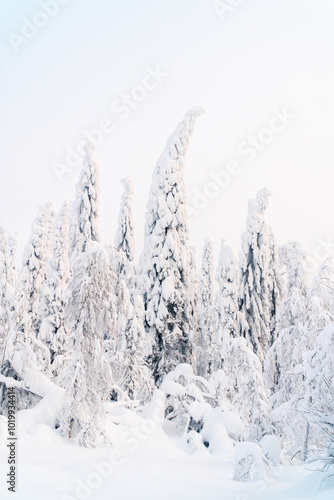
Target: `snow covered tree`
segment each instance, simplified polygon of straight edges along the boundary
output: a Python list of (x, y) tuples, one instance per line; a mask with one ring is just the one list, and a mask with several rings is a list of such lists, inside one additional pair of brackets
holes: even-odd
[(136, 286), (137, 282), (135, 262), (135, 238), (134, 233), (135, 227), (133, 215), (133, 188), (131, 179), (127, 178), (122, 180), (124, 187), (118, 221), (118, 227), (115, 240), (114, 267), (117, 276), (115, 293), (117, 313), (117, 340), (114, 355), (111, 361), (112, 372), (115, 383), (114, 385), (117, 398), (129, 397), (133, 399), (147, 400), (151, 393), (150, 371), (145, 361), (147, 354), (147, 342), (144, 324), (144, 314), (143, 303)]
[(270, 349), (267, 354), (265, 365), (265, 376), (266, 384), (272, 393), (277, 393), (277, 403), (281, 404), (289, 399), (297, 388), (299, 383), (294, 373), (295, 367), (302, 362), (302, 354), (306, 349), (311, 347), (305, 336), (308, 331), (305, 325), (309, 317), (307, 293), (308, 277), (306, 253), (301, 244), (297, 242), (290, 242), (287, 247), (288, 260), (287, 279), (287, 296), (282, 302), (277, 314), (277, 325), (278, 337)]
[(69, 255), (72, 259), (73, 253), (77, 255), (85, 251), (88, 241), (94, 241), (99, 242), (100, 240), (98, 225), (99, 207), (99, 166), (91, 143), (87, 141), (83, 168), (78, 182), (76, 188), (76, 195), (71, 214), (69, 236)]
[(313, 279), (311, 288), (308, 293), (310, 312), (310, 318), (308, 326), (311, 335), (315, 339), (320, 332), (330, 323), (334, 321), (334, 269), (333, 262), (329, 257), (320, 267), (317, 276)]
[(16, 270), (16, 250), (17, 246), (16, 237), (12, 236), (7, 237), (5, 230), (0, 227), (0, 370), (3, 370), (6, 357), (5, 352), (8, 339), (9, 330), (12, 324), (15, 308), (15, 289), (17, 277)]
[(40, 308), (41, 324), (39, 337), (46, 345), (50, 351), (51, 361), (53, 365), (52, 370), (56, 376), (60, 368), (55, 369), (57, 364), (59, 364), (60, 358), (58, 358), (58, 362), (54, 365), (55, 359), (59, 356), (63, 356), (67, 349), (67, 335), (64, 324), (65, 320), (66, 295), (69, 278), (68, 245), (68, 223), (71, 204), (67, 200), (61, 207), (53, 229), (53, 237), (51, 247), (51, 257), (46, 266), (46, 283), (43, 289)]
[(127, 287), (123, 287), (124, 296), (123, 299), (127, 304), (127, 317), (122, 316), (124, 323), (122, 334), (120, 338), (122, 342), (117, 351), (114, 359), (112, 363), (112, 369), (116, 368), (116, 372), (119, 376), (115, 381), (116, 389), (121, 389), (120, 398), (124, 393), (131, 399), (147, 402), (152, 393), (153, 382), (150, 370), (146, 363), (147, 351), (147, 343), (146, 334), (144, 326), (144, 307), (142, 298), (133, 288), (131, 293)]
[[(42, 290), (46, 280), (46, 275), (45, 266), (49, 257), (50, 249), (50, 239), (55, 217), (55, 212), (50, 202), (40, 208), (38, 215), (32, 226), (32, 231), (29, 242), (25, 248), (23, 256), (23, 266), (21, 270), (16, 293), (16, 298), (15, 317), (11, 326), (12, 332), (10, 336), (8, 355), (13, 356), (15, 349), (19, 349), (23, 352), (17, 357), (22, 357), (19, 369), (24, 374), (25, 366), (31, 362), (36, 364), (46, 373), (48, 372), (50, 363), (50, 355), (48, 349), (39, 339), (40, 313), (40, 302)], [(27, 358), (32, 357), (32, 352), (34, 356), (34, 360)]]
[(214, 316), (213, 358), (214, 371), (222, 368), (222, 351), (223, 342), (227, 339), (239, 336), (242, 322), (242, 315), (239, 310), (238, 298), (239, 284), (239, 269), (236, 255), (233, 249), (222, 240), (217, 271), (215, 277), (218, 284), (218, 288), (215, 299)]
[(86, 271), (86, 261), (83, 257), (86, 250), (90, 250), (92, 246), (100, 240), (98, 225), (99, 207), (99, 165), (96, 158), (91, 143), (87, 142), (86, 147), (86, 154), (84, 158), (83, 167), (80, 176), (79, 181), (76, 186), (76, 192), (75, 199), (73, 203), (70, 217), (69, 238), (69, 248), (70, 278), (68, 286), (68, 301), (70, 305), (67, 306), (65, 327), (69, 332), (74, 332), (79, 321), (81, 305), (81, 297), (79, 292), (81, 288), (81, 282), (85, 279)]
[(107, 258), (108, 259), (107, 263), (109, 278), (108, 302), (108, 306), (106, 309), (106, 325), (108, 325), (104, 334), (104, 345), (105, 355), (108, 362), (111, 365), (115, 357), (115, 353), (117, 348), (118, 332), (118, 322), (117, 299), (118, 287), (117, 287), (119, 280), (115, 268), (115, 248), (113, 244), (110, 244), (105, 247)]
[(269, 263), (268, 276), (269, 298), (270, 329), (270, 347), (274, 342), (279, 334), (276, 328), (276, 319), (279, 306), (284, 295), (284, 281), (282, 277), (279, 250), (274, 234), (271, 228), (269, 226)]
[(302, 456), (306, 459), (309, 430), (308, 422), (300, 408), (300, 404), (304, 397), (304, 385), (305, 375), (302, 367), (303, 363), (303, 356), (306, 351), (313, 348), (315, 340), (309, 323), (310, 319), (310, 308), (308, 290), (308, 276), (306, 252), (299, 242), (290, 242), (287, 247), (288, 260), (287, 279), (287, 296), (282, 302), (277, 315), (277, 325), (278, 337), (267, 354), (264, 373), (267, 387), (271, 390), (272, 395), (270, 399), (276, 422), (276, 431), (282, 438), (295, 443), (297, 450), (304, 450)]
[(334, 405), (334, 323), (332, 322), (326, 326), (322, 332), (317, 337), (315, 348), (304, 354), (304, 361), (303, 366), (305, 375), (304, 390), (304, 397), (302, 402), (299, 407), (299, 411), (304, 411), (308, 421), (311, 426), (311, 439), (321, 451), (325, 455), (333, 457), (334, 453), (334, 425), (333, 421)]
[(278, 266), (276, 245), (271, 231), (265, 221), (264, 217), (269, 201), (270, 193), (266, 188), (259, 191), (255, 199), (250, 200), (248, 216), (246, 222), (246, 231), (242, 237), (240, 295), (240, 309), (243, 313), (247, 322), (247, 327), (242, 330), (243, 335), (251, 344), (255, 353), (263, 364), (265, 356), (275, 337), (275, 316), (280, 288), (277, 273)]
[(80, 299), (80, 308), (75, 330), (73, 334), (74, 353), (70, 364), (66, 370), (62, 379), (62, 383), (66, 389), (63, 404), (59, 416), (60, 427), (64, 435), (75, 439), (76, 443), (88, 447), (92, 447), (105, 442), (104, 426), (105, 420), (105, 415), (103, 403), (109, 399), (112, 384), (111, 371), (104, 355), (103, 341), (105, 324), (104, 312), (106, 283), (109, 277), (105, 275), (107, 256), (105, 250), (97, 244), (91, 244), (81, 256), (86, 271), (78, 287), (77, 292)]
[[(42, 291), (46, 281), (46, 264), (50, 256), (50, 249), (52, 233), (52, 229), (55, 221), (56, 213), (52, 204), (49, 202), (40, 207), (38, 215), (33, 223), (31, 237), (24, 251), (23, 260), (23, 268), (21, 276), (21, 284), (22, 282), (22, 277), (26, 284), (25, 295), (26, 293), (27, 307), (26, 311), (31, 315), (32, 326), (37, 337), (39, 336), (40, 318), (40, 303)], [(27, 281), (25, 281), (25, 273), (27, 276)]]
[(213, 318), (214, 296), (214, 286), (213, 282), (214, 276), (213, 253), (214, 245), (212, 239), (207, 239), (204, 246), (200, 281), (199, 302), (199, 316), (196, 343), (197, 374), (205, 378), (210, 374), (212, 370), (213, 354), (212, 350), (213, 332)]
[(158, 384), (166, 373), (182, 362), (192, 362), (192, 349), (195, 320), (193, 280), (190, 264), (192, 257), (189, 245), (188, 224), (185, 197), (184, 164), (190, 138), (193, 131), (196, 119), (203, 112), (198, 107), (189, 111), (168, 140), (165, 149), (155, 167), (147, 209), (144, 248), (140, 264), (140, 285), (144, 300), (148, 333), (154, 342), (152, 355), (150, 360), (155, 380)]
[(270, 416), (270, 409), (267, 397), (267, 394), (263, 379), (262, 368), (258, 358), (249, 348), (245, 339), (241, 337), (224, 339), (222, 354), (222, 369), (226, 375), (225, 392), (228, 399), (233, 406), (238, 412), (246, 428), (244, 438), (247, 440), (259, 442), (265, 433), (271, 433), (272, 427)]
[(124, 192), (122, 196), (121, 206), (118, 221), (118, 227), (115, 240), (115, 269), (119, 279), (124, 279), (127, 285), (130, 289), (134, 287), (135, 275), (135, 266), (134, 262), (135, 256), (135, 237), (134, 235), (135, 227), (133, 215), (133, 185), (130, 178), (126, 178), (122, 180), (124, 187)]
[(90, 144), (88, 142), (82, 171), (76, 189), (76, 197), (72, 209), (69, 234), (70, 242), (70, 277), (68, 287), (65, 328), (71, 333), (71, 342), (73, 349), (73, 357), (60, 382), (66, 389), (63, 405), (59, 416), (60, 426), (64, 435), (74, 437), (76, 442), (88, 447), (96, 445), (104, 440), (103, 426), (105, 417), (103, 403), (110, 398), (112, 379), (110, 367), (105, 356), (104, 340), (113, 336), (110, 330), (112, 326), (110, 315), (111, 310), (110, 301), (114, 277), (110, 268), (110, 255), (106, 248), (99, 244), (98, 218), (99, 196), (99, 167)]

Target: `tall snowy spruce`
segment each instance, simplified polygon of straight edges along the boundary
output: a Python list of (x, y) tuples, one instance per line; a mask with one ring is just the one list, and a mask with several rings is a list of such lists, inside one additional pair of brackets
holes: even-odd
[(135, 227), (133, 213), (133, 187), (131, 179), (127, 178), (122, 180), (124, 187), (118, 221), (118, 226), (115, 241), (115, 268), (117, 277), (116, 288), (116, 301), (118, 314), (116, 351), (111, 364), (116, 386), (121, 390), (120, 398), (124, 393), (132, 399), (147, 400), (151, 392), (151, 376), (150, 371), (146, 363), (147, 352), (147, 342), (144, 324), (144, 308), (142, 298), (136, 288), (137, 279), (135, 261)]
[(166, 373), (173, 370), (178, 363), (192, 363), (194, 326), (196, 322), (194, 304), (193, 278), (190, 266), (192, 254), (189, 248), (188, 222), (185, 197), (185, 186), (184, 175), (185, 157), (197, 117), (203, 112), (199, 107), (189, 111), (168, 140), (164, 151), (157, 162), (153, 176), (149, 200), (147, 206), (144, 248), (140, 264), (140, 284), (143, 295), (146, 315), (146, 326), (154, 347), (150, 361), (155, 381), (159, 384)]
[(16, 298), (15, 317), (11, 328), (9, 349), (11, 361), (17, 364), (16, 368), (20, 376), (24, 376), (26, 366), (33, 364), (37, 365), (43, 372), (48, 373), (50, 362), (50, 354), (48, 349), (39, 338), (39, 332), (41, 319), (40, 314), (40, 304), (42, 293), (46, 280), (46, 264), (50, 255), (51, 234), (56, 214), (51, 202), (40, 207), (38, 215), (33, 223), (30, 239), (24, 250), (23, 257), (23, 262), (16, 291)]
[(134, 287), (135, 275), (135, 235), (134, 237), (135, 226), (133, 214), (133, 186), (132, 181), (129, 177), (121, 180), (124, 186), (124, 191), (122, 197), (120, 211), (118, 221), (118, 226), (115, 239), (115, 269), (119, 279), (124, 279), (127, 285), (130, 288)]
[(58, 375), (59, 369), (55, 366), (58, 364), (63, 365), (60, 359), (55, 363), (56, 357), (63, 356), (66, 351), (67, 336), (64, 323), (65, 322), (66, 295), (69, 278), (68, 239), (69, 218), (71, 203), (67, 201), (61, 207), (52, 232), (51, 257), (46, 266), (46, 283), (42, 291), (42, 295), (40, 307), (41, 324), (40, 329), (40, 339), (49, 347), (52, 366), (52, 371), (54, 375)]
[(21, 276), (22, 278), (24, 273), (30, 276), (26, 283), (27, 287), (25, 291), (28, 307), (28, 311), (31, 315), (32, 326), (37, 337), (39, 337), (40, 319), (40, 304), (43, 288), (46, 282), (46, 264), (50, 256), (50, 251), (52, 232), (56, 216), (56, 213), (50, 201), (41, 207), (40, 207), (38, 215), (33, 224), (30, 240), (25, 249), (23, 259), (23, 272)]
[(90, 142), (86, 142), (86, 154), (84, 158), (84, 168), (82, 169), (79, 181), (76, 187), (76, 194), (70, 218), (69, 239), (69, 255), (71, 259), (73, 253), (77, 255), (85, 251), (88, 242), (93, 241), (100, 242), (100, 237), (98, 228), (99, 206), (99, 166), (94, 153), (93, 146)]
[(294, 443), (294, 452), (300, 451), (302, 459), (306, 459), (309, 437), (309, 426), (307, 418), (300, 406), (304, 398), (304, 385), (305, 375), (303, 371), (303, 358), (306, 351), (313, 348), (315, 343), (309, 321), (310, 315), (308, 284), (308, 274), (306, 253), (301, 244), (297, 242), (290, 242), (287, 246), (288, 265), (287, 270), (287, 295), (280, 305), (277, 317), (277, 328), (279, 335), (267, 354), (264, 373), (267, 387), (272, 391), (271, 401), (276, 421), (276, 432), (284, 439)]
[(213, 365), (213, 356), (212, 345), (214, 329), (213, 319), (214, 305), (214, 276), (213, 253), (214, 245), (212, 239), (206, 239), (203, 251), (202, 265), (199, 288), (199, 306), (198, 325), (196, 339), (196, 356), (197, 374), (205, 378), (212, 373)]
[(266, 353), (276, 338), (275, 317), (278, 306), (281, 286), (280, 284), (278, 254), (275, 241), (271, 230), (265, 221), (264, 217), (269, 201), (270, 193), (265, 187), (257, 195), (255, 199), (250, 200), (245, 232), (242, 236), (242, 246), (240, 262), (241, 268), (240, 291), (240, 310), (244, 314), (247, 324), (246, 328), (242, 328), (242, 334), (250, 343), (254, 351), (263, 364)]
[[(87, 447), (93, 447), (107, 441), (105, 434), (105, 419), (104, 402), (110, 399), (112, 380), (110, 367), (105, 359), (103, 346), (104, 316), (106, 281), (108, 281), (105, 250), (97, 244), (90, 244), (81, 256), (81, 260), (86, 271), (76, 290), (80, 301), (80, 310), (77, 324), (73, 333), (73, 357), (62, 378), (62, 384), (66, 389), (61, 410), (58, 418), (62, 433), (67, 437), (72, 437), (77, 444)], [(69, 308), (73, 307), (76, 299), (69, 303)]]
[(61, 378), (66, 389), (59, 420), (62, 431), (66, 436), (74, 438), (78, 443), (89, 447), (105, 441), (103, 426), (105, 417), (103, 404), (109, 397), (111, 386), (111, 371), (104, 354), (103, 341), (109, 327), (109, 303), (111, 280), (108, 253), (99, 243), (98, 220), (99, 194), (99, 167), (90, 143), (88, 143), (82, 172), (76, 188), (76, 197), (72, 209), (70, 229), (70, 276), (68, 291), (65, 328), (70, 330), (73, 349), (73, 356), (70, 364)]
[[(299, 242), (290, 242), (287, 246), (286, 250), (288, 259), (287, 270), (287, 293), (286, 298), (282, 301), (277, 314), (277, 325), (278, 337), (270, 349), (267, 354), (265, 365), (265, 376), (266, 384), (272, 393), (276, 393), (277, 404), (281, 404), (288, 401), (298, 387), (300, 381), (294, 372), (296, 365), (302, 361), (302, 353), (307, 349), (305, 324), (308, 319), (308, 301), (307, 297), (308, 277), (306, 254), (305, 250)], [(301, 345), (302, 339), (305, 341), (305, 345)]]
[(213, 359), (214, 371), (222, 368), (222, 348), (223, 344), (226, 339), (239, 337), (242, 326), (243, 315), (239, 310), (238, 298), (239, 288), (239, 267), (236, 254), (234, 250), (222, 240), (217, 271), (215, 277), (218, 285), (218, 289), (216, 294), (214, 308), (214, 334), (212, 347), (213, 351)]

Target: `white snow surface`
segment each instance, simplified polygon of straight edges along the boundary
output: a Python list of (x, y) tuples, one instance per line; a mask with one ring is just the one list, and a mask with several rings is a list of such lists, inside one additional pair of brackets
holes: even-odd
[[(52, 414), (56, 412), (61, 394), (52, 391), (32, 410), (24, 410), (17, 413), (18, 442), (17, 489), (16, 494), (8, 491), (4, 479), (8, 471), (6, 440), (7, 423), (3, 416), (0, 420), (0, 500), (63, 500), (84, 499), (99, 500), (120, 499), (199, 500), (214, 499), (235, 500), (330, 500), (334, 498), (334, 481), (321, 483), (322, 474), (305, 466), (291, 466), (273, 465), (272, 470), (276, 478), (256, 480), (247, 483), (232, 481), (234, 466), (234, 444), (226, 433), (223, 420), (206, 421), (202, 436), (193, 431), (187, 435), (168, 436), (162, 428), (164, 396), (161, 391), (156, 391), (151, 402), (137, 412), (121, 407), (119, 403), (109, 404), (107, 433), (113, 444), (91, 449), (74, 446), (60, 436), (53, 428)], [(215, 435), (208, 450), (202, 442), (211, 438), (210, 433)], [(246, 442), (235, 448), (245, 451)]]

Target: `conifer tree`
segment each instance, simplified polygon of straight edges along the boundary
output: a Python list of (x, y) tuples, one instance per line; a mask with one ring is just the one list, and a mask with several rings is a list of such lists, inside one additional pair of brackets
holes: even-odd
[[(51, 249), (51, 257), (46, 266), (46, 283), (43, 289), (40, 310), (41, 321), (40, 334), (40, 339), (46, 344), (50, 351), (51, 363), (54, 363), (56, 356), (63, 356), (67, 349), (67, 335), (64, 324), (65, 322), (66, 295), (69, 278), (68, 243), (68, 223), (71, 203), (66, 201), (61, 208), (55, 223), (53, 230), (53, 235)], [(59, 370), (59, 366), (54, 374), (55, 376)], [(54, 364), (53, 371), (57, 368)]]
[(99, 242), (100, 238), (98, 226), (99, 206), (99, 180), (100, 176), (99, 171), (99, 165), (96, 158), (92, 144), (88, 141), (86, 144), (86, 153), (84, 159), (84, 165), (80, 175), (79, 181), (76, 187), (76, 195), (71, 214), (69, 234), (69, 253), (70, 259), (75, 253), (74, 257), (85, 251), (88, 242), (93, 241)]
[(16, 268), (16, 254), (17, 244), (16, 237), (10, 235), (7, 237), (5, 230), (0, 227), (0, 371), (3, 367), (6, 359), (5, 353), (8, 340), (9, 330), (12, 325), (15, 312), (15, 290), (17, 277)]
[(105, 422), (105, 414), (103, 403), (109, 399), (112, 383), (111, 371), (105, 357), (103, 344), (105, 291), (107, 287), (108, 276), (106, 272), (107, 256), (102, 246), (92, 244), (83, 254), (81, 258), (85, 263), (86, 272), (77, 290), (81, 305), (73, 338), (73, 357), (62, 379), (62, 384), (66, 389), (63, 404), (59, 416), (60, 427), (64, 435), (73, 438), (75, 442), (86, 447), (93, 447), (106, 441), (104, 430)]
[(10, 344), (11, 353), (12, 357), (16, 348), (22, 351), (18, 356), (21, 360), (19, 370), (24, 374), (25, 366), (31, 363), (36, 364), (43, 372), (48, 373), (50, 364), (50, 354), (48, 348), (39, 340), (40, 316), (40, 303), (42, 291), (46, 280), (46, 271), (45, 266), (50, 254), (50, 243), (51, 231), (54, 223), (55, 212), (50, 202), (40, 208), (38, 215), (32, 226), (32, 232), (28, 243), (25, 248), (23, 256), (23, 266), (21, 270), (16, 291), (16, 298), (15, 317), (13, 320)]
[(271, 230), (266, 223), (264, 217), (269, 201), (270, 193), (266, 188), (259, 191), (255, 199), (249, 201), (249, 209), (246, 221), (246, 230), (242, 237), (241, 266), (240, 293), (240, 309), (246, 320), (246, 328), (242, 328), (242, 334), (250, 343), (255, 354), (257, 354), (263, 364), (265, 356), (275, 337), (275, 317), (280, 287), (277, 274), (278, 262), (274, 259), (278, 259), (276, 247)]
[(222, 347), (225, 340), (231, 338), (235, 338), (239, 336), (242, 325), (242, 313), (239, 312), (238, 296), (239, 286), (239, 270), (237, 258), (233, 248), (228, 245), (222, 240), (217, 271), (215, 277), (218, 285), (218, 289), (215, 297), (214, 314), (213, 360), (214, 370), (221, 369), (222, 359)]
[(118, 221), (118, 227), (115, 240), (115, 269), (119, 279), (124, 279), (127, 285), (130, 289), (134, 287), (135, 276), (135, 266), (134, 262), (135, 258), (135, 234), (134, 236), (135, 227), (133, 215), (133, 185), (130, 178), (126, 178), (122, 180), (124, 187), (124, 191), (122, 197), (120, 211)]
[(213, 318), (214, 296), (214, 286), (213, 281), (214, 277), (213, 254), (214, 245), (212, 239), (206, 239), (203, 251), (202, 265), (200, 281), (199, 300), (199, 313), (198, 330), (196, 346), (197, 356), (197, 374), (205, 378), (212, 372), (213, 364), (213, 352), (212, 348), (213, 336)]
[(153, 176), (149, 200), (147, 206), (145, 237), (145, 243), (140, 265), (141, 279), (141, 290), (143, 294), (146, 315), (145, 320), (148, 333), (154, 340), (153, 352), (150, 360), (155, 380), (159, 383), (166, 373), (182, 362), (192, 362), (192, 349), (195, 320), (193, 282), (190, 264), (192, 258), (189, 246), (188, 224), (185, 200), (184, 169), (185, 157), (196, 119), (202, 111), (196, 108), (189, 111), (168, 140), (164, 151), (157, 162)]
[(115, 354), (111, 364), (115, 383), (121, 391), (131, 398), (146, 401), (151, 393), (150, 371), (145, 361), (148, 353), (146, 333), (144, 326), (144, 312), (142, 299), (136, 287), (137, 281), (135, 263), (135, 237), (134, 233), (135, 227), (133, 215), (133, 188), (131, 179), (123, 179), (124, 188), (118, 221), (119, 222), (115, 240), (115, 262), (114, 266), (117, 276), (116, 289), (118, 320), (118, 337)]
[[(298, 382), (294, 372), (296, 365), (302, 362), (302, 354), (307, 348), (308, 342), (305, 335), (307, 335), (306, 323), (309, 317), (309, 303), (307, 295), (308, 277), (306, 253), (301, 244), (297, 242), (290, 242), (287, 247), (288, 262), (287, 277), (287, 295), (281, 304), (277, 316), (277, 325), (278, 337), (268, 352), (265, 364), (265, 376), (266, 384), (272, 393), (277, 393), (276, 398), (278, 405), (288, 401), (298, 386)], [(304, 345), (300, 345), (303, 341)]]

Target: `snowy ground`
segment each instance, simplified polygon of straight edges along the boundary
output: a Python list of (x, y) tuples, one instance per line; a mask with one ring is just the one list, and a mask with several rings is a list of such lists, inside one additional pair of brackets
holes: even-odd
[(168, 437), (160, 427), (150, 434), (141, 434), (139, 438), (129, 437), (126, 446), (117, 443), (111, 447), (103, 447), (91, 450), (76, 447), (68, 444), (46, 425), (40, 424), (32, 427), (29, 431), (19, 435), (18, 446), (17, 493), (8, 492), (4, 480), (8, 471), (7, 456), (4, 439), (2, 439), (0, 458), (1, 467), (0, 471), (1, 477), (0, 496), (1, 500), (13, 499), (22, 500), (124, 499), (195, 500), (217, 499), (232, 500), (281, 500), (303, 499), (330, 500), (334, 499), (334, 485), (323, 484), (319, 490), (320, 474), (299, 466), (275, 467), (276, 479), (269, 482), (259, 481), (246, 484), (232, 481), (233, 467), (233, 457), (212, 456), (206, 451), (192, 453), (182, 439)]

